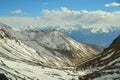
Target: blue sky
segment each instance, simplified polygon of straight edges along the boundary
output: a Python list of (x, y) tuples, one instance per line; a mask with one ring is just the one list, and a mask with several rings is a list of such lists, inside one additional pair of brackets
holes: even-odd
[[(0, 16), (41, 16), (42, 14), (41, 10), (42, 11), (44, 9), (52, 10), (53, 9), (59, 9), (61, 7), (67, 7), (68, 9), (75, 10), (86, 10), (90, 11), (101, 10), (109, 12), (118, 11), (120, 8), (120, 7), (112, 7), (114, 8), (105, 7), (105, 4), (113, 3), (114, 2), (118, 2), (118, 0), (0, 0)], [(13, 14), (10, 12), (16, 10), (18, 9), (23, 10), (21, 11), (25, 13), (22, 14)]]

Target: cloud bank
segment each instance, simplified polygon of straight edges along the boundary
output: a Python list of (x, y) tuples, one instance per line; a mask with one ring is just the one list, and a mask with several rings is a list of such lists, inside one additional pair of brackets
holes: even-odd
[[(6, 16), (0, 17), (0, 21), (4, 23), (13, 27), (30, 26), (35, 27), (39, 26), (42, 27), (51, 26), (55, 26), (59, 25), (64, 27), (61, 28), (66, 29), (71, 27), (72, 29), (73, 27), (73, 26), (64, 26), (66, 25), (81, 25), (80, 27), (87, 29), (96, 27), (103, 28), (112, 26), (116, 28), (120, 28), (120, 11), (110, 12), (106, 12), (101, 10), (93, 11), (82, 10), (80, 11), (71, 10), (65, 7), (62, 7), (62, 8), (55, 10), (42, 10), (43, 15), (42, 16), (34, 17), (16, 17), (12, 16), (10, 17)], [(21, 13), (21, 11), (16, 12), (19, 13)], [(78, 26), (77, 27), (78, 29)], [(74, 27), (75, 28), (75, 26)]]

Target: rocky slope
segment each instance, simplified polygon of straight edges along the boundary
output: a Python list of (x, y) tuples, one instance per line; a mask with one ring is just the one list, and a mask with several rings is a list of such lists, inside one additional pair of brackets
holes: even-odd
[(47, 80), (60, 80), (62, 79), (67, 80), (72, 79), (72, 77), (76, 78), (78, 77), (77, 72), (75, 76), (75, 73), (71, 70), (74, 70), (74, 66), (75, 66), (85, 60), (94, 56), (98, 54), (99, 52), (88, 45), (87, 44), (79, 43), (74, 40), (55, 30), (35, 31), (29, 30), (15, 31), (6, 25), (0, 23), (0, 73), (4, 73), (7, 77), (13, 80), (17, 80), (15, 79), (22, 80), (40, 80), (38, 79)]
[[(69, 66), (74, 66), (79, 63), (80, 63), (85, 60), (94, 56), (95, 54), (96, 56), (99, 52), (88, 45), (87, 44), (79, 43), (72, 39), (59, 32), (55, 30), (36, 31), (28, 30), (29, 31), (24, 30), (20, 31), (14, 31), (6, 26), (7, 25), (2, 24), (1, 33), (4, 34), (4, 33), (7, 35), (3, 35), (6, 37), (3, 39), (1, 39), (1, 44), (3, 41), (5, 46), (1, 48), (7, 48), (5, 47), (10, 46), (10, 48), (14, 50), (14, 48), (18, 50), (17, 51), (12, 53), (13, 54), (16, 56), (18, 56), (24, 58), (24, 56), (32, 58), (28, 61), (37, 61), (35, 62), (41, 64), (39, 65), (49, 66), (49, 65), (53, 67), (58, 66), (56, 67)], [(24, 50), (26, 50), (27, 54), (24, 52), (20, 52)], [(19, 55), (15, 53), (18, 51), (19, 53), (20, 51)], [(9, 37), (7, 37), (5, 36), (9, 36)], [(18, 48), (19, 46), (20, 48), (20, 49)], [(25, 59), (29, 59), (27, 58), (25, 58)], [(2, 44), (1, 46), (3, 46)], [(23, 55), (21, 55), (22, 53)], [(9, 48), (8, 49), (9, 51)], [(28, 54), (30, 55), (27, 55)], [(32, 57), (33, 56), (35, 57)]]
[(108, 48), (103, 51), (103, 53), (98, 56), (95, 56), (97, 57), (91, 59), (84, 62), (78, 66), (78, 69), (82, 69), (88, 74), (83, 76), (84, 80), (89, 80), (87, 79), (92, 80), (120, 80), (120, 36), (118, 36)]

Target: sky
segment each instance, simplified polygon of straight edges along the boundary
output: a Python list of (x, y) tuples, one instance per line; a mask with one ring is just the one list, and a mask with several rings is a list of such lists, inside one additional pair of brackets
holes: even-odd
[[(65, 7), (71, 10), (78, 10), (76, 11), (84, 10), (93, 11), (98, 10), (109, 11), (107, 12), (119, 11), (120, 9), (120, 5), (119, 0), (0, 0), (0, 16), (30, 16), (28, 17), (41, 16), (42, 14), (42, 10), (46, 9), (51, 10), (55, 9), (56, 10), (62, 8), (60, 7)], [(117, 4), (114, 7), (111, 5), (112, 8), (111, 9), (109, 5), (109, 7), (104, 6), (107, 4), (111, 4), (112, 3), (118, 3), (118, 7)], [(17, 11), (18, 9), (18, 13)]]
[[(39, 26), (45, 26), (64, 25), (74, 25), (78, 24), (82, 26), (82, 28), (93, 28), (97, 25), (100, 25), (97, 27), (101, 27), (102, 29), (106, 29), (106, 27), (111, 26), (118, 27), (116, 28), (120, 27), (120, 22), (119, 24), (120, 18), (120, 0), (0, 0), (0, 22), (4, 23), (13, 27), (30, 26), (34, 27)], [(69, 27), (64, 27), (64, 29), (68, 28)], [(73, 27), (70, 28), (73, 29)]]

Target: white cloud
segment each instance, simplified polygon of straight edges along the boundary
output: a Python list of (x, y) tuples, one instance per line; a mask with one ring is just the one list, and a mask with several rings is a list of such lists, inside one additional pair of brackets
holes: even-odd
[(105, 4), (105, 7), (120, 7), (120, 3), (112, 2), (114, 3)]
[[(78, 26), (73, 28), (73, 24), (74, 25), (81, 25), (83, 29), (84, 28), (85, 28), (89, 29), (97, 26), (100, 28), (103, 28), (107, 26), (108, 28), (108, 26), (112, 26), (119, 27), (120, 29), (120, 11), (110, 12), (106, 12), (101, 10), (93, 11), (82, 10), (80, 11), (71, 10), (65, 7), (60, 8), (62, 9), (52, 10), (42, 10), (43, 14), (42, 16), (34, 17), (13, 17), (15, 16), (7, 17), (8, 16), (4, 17), (0, 17), (0, 21), (6, 24), (14, 27), (27, 26), (32, 26), (34, 27), (39, 26), (43, 27), (43, 26), (45, 27), (46, 26), (61, 25), (61, 28), (65, 29), (69, 28), (70, 30), (70, 28), (76, 30), (74, 29), (79, 27)], [(66, 25), (72, 25), (72, 26), (64, 26)]]
[(24, 12), (20, 9), (18, 9), (10, 12), (13, 14), (22, 14)]

